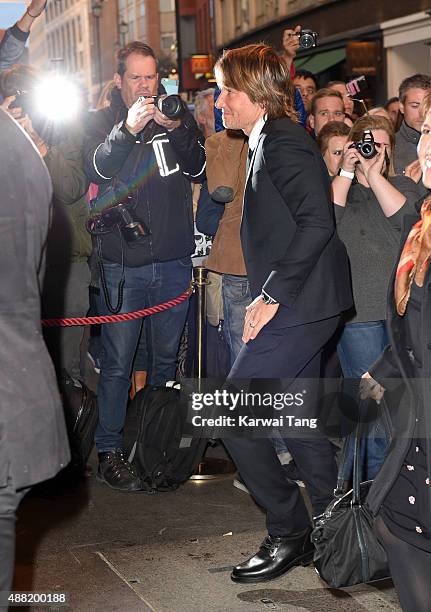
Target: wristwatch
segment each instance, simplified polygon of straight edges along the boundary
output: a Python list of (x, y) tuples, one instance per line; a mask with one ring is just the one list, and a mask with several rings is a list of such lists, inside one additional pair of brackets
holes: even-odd
[(262, 292), (261, 296), (264, 303), (264, 304), (269, 305), (277, 304), (280, 302), (278, 302), (274, 299), (264, 292)]
[(347, 171), (342, 168), (340, 168), (338, 172), (338, 175), (349, 179), (352, 180), (354, 179), (355, 175), (355, 173), (353, 172)]

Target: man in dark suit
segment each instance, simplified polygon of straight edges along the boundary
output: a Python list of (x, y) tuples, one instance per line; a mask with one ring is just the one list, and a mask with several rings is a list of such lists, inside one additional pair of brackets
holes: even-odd
[(48, 228), (52, 190), (50, 177), (39, 153), (20, 126), (7, 113), (0, 109), (0, 130), (2, 141), (0, 152), (0, 242), (2, 246), (0, 265), (0, 456), (0, 592), (8, 591), (12, 585), (15, 540), (15, 511), (20, 501), (31, 485), (52, 477), (69, 462), (70, 455), (61, 402), (57, 388), (54, 370), (42, 337), (40, 318), (40, 291), (44, 268), (43, 254)]
[[(244, 199), (241, 238), (253, 302), (247, 309), (243, 335), (244, 345), (229, 375), (229, 379), (294, 379), (298, 378), (319, 379), (322, 349), (338, 328), (341, 313), (352, 305), (347, 256), (344, 247), (335, 232), (328, 173), (317, 147), (303, 128), (296, 123), (293, 88), (285, 65), (272, 48), (260, 44), (227, 51), (216, 65), (216, 74), (221, 93), (215, 106), (222, 109), (225, 128), (242, 129), (249, 138), (249, 167)], [(238, 582), (259, 582), (280, 576), (296, 565), (309, 564), (313, 555), (308, 514), (296, 483), (287, 479), (270, 439), (239, 438), (225, 439), (226, 445), (251, 494), (266, 511), (268, 536), (257, 553), (250, 559), (234, 568), (231, 578)], [(336, 481), (336, 468), (330, 442), (322, 436), (307, 439), (289, 438), (288, 446), (310, 495), (314, 515), (320, 514), (331, 500)]]

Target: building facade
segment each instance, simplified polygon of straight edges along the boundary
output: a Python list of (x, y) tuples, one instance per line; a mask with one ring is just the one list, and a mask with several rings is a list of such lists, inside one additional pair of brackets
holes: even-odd
[(420, 71), (430, 73), (429, 45), (431, 41), (431, 19), (427, 11), (431, 11), (431, 0), (409, 0), (401, 3), (390, 0), (287, 0), (215, 0), (215, 33), (217, 50), (263, 41), (281, 50), (283, 30), (299, 24), (318, 33), (318, 47), (298, 53), (295, 66), (305, 68), (317, 74), (322, 85), (329, 80), (354, 78), (363, 74), (369, 82), (371, 103), (383, 102), (386, 98), (395, 94), (399, 82), (405, 75)]

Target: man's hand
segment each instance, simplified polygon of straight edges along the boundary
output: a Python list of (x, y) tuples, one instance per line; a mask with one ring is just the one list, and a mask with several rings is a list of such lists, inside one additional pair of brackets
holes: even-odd
[(415, 160), (409, 164), (405, 169), (403, 173), (406, 176), (412, 179), (415, 183), (419, 182), (422, 176), (422, 171), (421, 167), (420, 162), (419, 160)]
[(375, 400), (377, 404), (379, 404), (385, 392), (385, 388), (380, 385), (376, 380), (374, 380), (368, 372), (363, 374), (360, 383), (359, 390), (360, 398), (365, 399), (370, 398)]
[(18, 120), (22, 115), (22, 109), (19, 107), (14, 108), (10, 108), (10, 105), (16, 100), (16, 96), (8, 96), (10, 97), (6, 97), (0, 105), (0, 107), (16, 120)]
[(258, 296), (246, 309), (244, 328), (242, 339), (245, 344), (251, 339), (255, 339), (263, 327), (274, 317), (278, 310), (280, 304), (265, 304), (263, 301), (261, 296)]
[(156, 108), (154, 119), (155, 122), (169, 131), (172, 131), (177, 128), (181, 125), (181, 119), (174, 120), (170, 119), (163, 114), (160, 110)]
[(156, 111), (156, 108), (154, 104), (154, 99), (150, 97), (151, 98), (144, 98), (141, 100), (138, 99), (129, 109), (125, 126), (130, 133), (135, 136), (144, 129), (144, 128), (150, 121), (154, 119)]
[(293, 60), (295, 59), (297, 51), (299, 47), (299, 38), (297, 35), (301, 30), (301, 26), (297, 25), (294, 30), (290, 29), (284, 30), (283, 35), (282, 44), (286, 61), (288, 63), (289, 69)]

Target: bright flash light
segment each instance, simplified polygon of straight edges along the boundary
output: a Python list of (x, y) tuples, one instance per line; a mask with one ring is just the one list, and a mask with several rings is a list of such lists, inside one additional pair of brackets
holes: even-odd
[(55, 122), (59, 122), (71, 119), (76, 116), (80, 106), (80, 97), (76, 85), (69, 80), (62, 76), (56, 75), (43, 80), (36, 89), (35, 94), (35, 103), (38, 112)]

